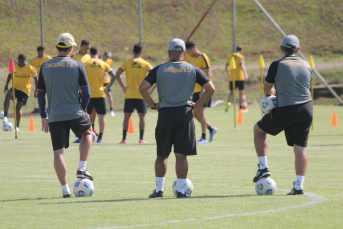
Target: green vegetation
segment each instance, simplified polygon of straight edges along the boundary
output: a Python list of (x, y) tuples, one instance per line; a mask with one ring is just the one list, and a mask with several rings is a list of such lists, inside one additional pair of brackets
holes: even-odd
[[(175, 160), (171, 154), (165, 188), (165, 198), (157, 200), (148, 200), (148, 196), (155, 187), (154, 172), (153, 167), (156, 147), (154, 137), (157, 112), (148, 112), (146, 135), (147, 145), (138, 145), (138, 119), (136, 114), (132, 115), (137, 133), (128, 135), (128, 145), (119, 145), (123, 116), (108, 117), (102, 145), (94, 144), (89, 158), (88, 167), (94, 177), (95, 191), (93, 197), (62, 199), (61, 189), (53, 168), (53, 155), (49, 135), (40, 131), (28, 132), (29, 119), (24, 117), (17, 140), (14, 139), (14, 133), (0, 131), (1, 144), (0, 213), (1, 217), (0, 228), (94, 228), (148, 224), (169, 221), (195, 219), (191, 221), (157, 225), (166, 228), (301, 228), (341, 228), (343, 224), (342, 214), (343, 202), (342, 166), (343, 160), (341, 153), (343, 149), (342, 138), (343, 134), (342, 127), (330, 127), (333, 110), (337, 110), (339, 122), (343, 123), (342, 108), (331, 106), (318, 106), (314, 111), (314, 129), (310, 135), (308, 149), (309, 163), (303, 190), (326, 197), (324, 202), (309, 206), (262, 214), (234, 216), (238, 213), (248, 213), (297, 205), (311, 201), (309, 196), (286, 196), (286, 190), (292, 189), (292, 182), (295, 178), (294, 169), (294, 156), (291, 147), (287, 147), (283, 133), (276, 137), (269, 137), (269, 151), (268, 164), (279, 189), (274, 196), (257, 196), (252, 181), (256, 171), (257, 159), (254, 150), (252, 129), (254, 124), (260, 117), (259, 107), (250, 105), (248, 112), (243, 115), (245, 123), (233, 128), (232, 110), (226, 114), (223, 107), (208, 110), (209, 121), (219, 129), (214, 142), (198, 146), (198, 156), (189, 157), (189, 178), (194, 182), (194, 192), (191, 199), (179, 200), (174, 197), (171, 190), (171, 184), (176, 178), (174, 170)], [(78, 162), (78, 144), (72, 144), (65, 154), (68, 168), (69, 186), (76, 181), (75, 175)], [(231, 217), (219, 219), (197, 220), (206, 217), (224, 216), (223, 215), (235, 214)], [(40, 118), (35, 118), (36, 129), (40, 130)], [(198, 137), (200, 137), (200, 125), (196, 123)], [(141, 228), (151, 228), (157, 226), (147, 226)]]

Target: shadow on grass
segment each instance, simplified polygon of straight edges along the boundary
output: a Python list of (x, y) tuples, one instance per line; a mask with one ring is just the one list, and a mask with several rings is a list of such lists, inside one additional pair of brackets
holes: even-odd
[(14, 199), (4, 200), (0, 200), (0, 203), (10, 202), (23, 201), (33, 201), (46, 200), (61, 199), (61, 197), (53, 197), (49, 198), (30, 198)]
[[(162, 201), (175, 200), (178, 198), (172, 197), (165, 197), (163, 198), (157, 198), (153, 199), (145, 198), (140, 198), (122, 199), (102, 200), (95, 200), (79, 201), (69, 202), (67, 201), (55, 203), (39, 203), (44, 205), (55, 204), (79, 204), (98, 203), (110, 203), (121, 202), (140, 201)], [(255, 196), (257, 195), (247, 194), (243, 194), (241, 195), (234, 195), (214, 196), (193, 196), (190, 198), (188, 199), (207, 199), (226, 198), (231, 198), (248, 197)]]

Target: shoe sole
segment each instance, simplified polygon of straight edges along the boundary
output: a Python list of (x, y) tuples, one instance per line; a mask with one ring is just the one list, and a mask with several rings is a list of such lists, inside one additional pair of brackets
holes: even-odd
[(263, 173), (261, 177), (259, 177), (255, 182), (255, 177), (253, 180), (254, 184), (255, 183), (259, 180), (266, 177), (268, 177), (272, 174), (270, 172), (267, 172)]
[(84, 175), (77, 175), (77, 178), (84, 179), (88, 179), (92, 181), (94, 178)]

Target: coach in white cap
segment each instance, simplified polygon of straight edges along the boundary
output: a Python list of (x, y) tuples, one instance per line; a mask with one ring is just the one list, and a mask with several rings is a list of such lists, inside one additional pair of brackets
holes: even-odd
[[(167, 162), (173, 146), (176, 159), (176, 171), (178, 188), (177, 193), (177, 198), (187, 198), (184, 187), (186, 183), (188, 168), (187, 156), (197, 154), (196, 147), (195, 130), (192, 111), (202, 107), (209, 99), (213, 94), (215, 90), (214, 86), (200, 69), (184, 61), (183, 60), (186, 54), (186, 50), (184, 41), (178, 38), (170, 40), (168, 48), (169, 62), (163, 64), (153, 68), (145, 79), (140, 85), (139, 90), (144, 99), (151, 108), (159, 111), (157, 126), (155, 131), (155, 135), (157, 146), (157, 157), (155, 163), (156, 188), (148, 198), (163, 197), (163, 191), (164, 181), (167, 169)], [(195, 103), (191, 102), (190, 98), (193, 92), (196, 83), (200, 84), (205, 90), (203, 96)], [(148, 91), (155, 82), (157, 85), (159, 102), (155, 103), (150, 96)]]

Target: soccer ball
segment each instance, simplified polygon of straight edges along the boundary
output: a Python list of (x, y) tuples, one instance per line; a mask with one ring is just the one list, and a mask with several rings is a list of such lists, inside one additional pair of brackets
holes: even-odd
[[(191, 195), (191, 194), (193, 191), (193, 184), (187, 177), (186, 182), (186, 184), (184, 188), (185, 189), (185, 193), (189, 195)], [(177, 196), (177, 190), (178, 188), (177, 181), (176, 179), (173, 183), (172, 188), (172, 190), (175, 196)]]
[(12, 123), (8, 122), (7, 122), (3, 124), (3, 131), (13, 131), (13, 127)]
[(262, 113), (267, 114), (268, 114), (276, 107), (277, 107), (278, 103), (277, 105), (277, 97), (273, 95), (269, 95), (271, 96), (266, 96), (261, 100), (260, 105), (260, 106)]
[(81, 197), (92, 196), (92, 195), (94, 191), (94, 185), (92, 181), (88, 179), (79, 179), (79, 180), (75, 182), (73, 189), (74, 193), (76, 197)]
[(257, 181), (255, 185), (255, 190), (258, 195), (273, 195), (275, 192), (277, 188), (275, 181), (272, 178), (268, 177), (266, 178), (262, 178)]
[(95, 142), (96, 140), (96, 136), (94, 132), (92, 132), (92, 142)]

